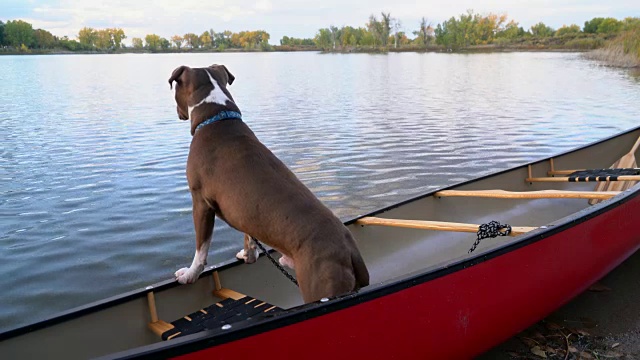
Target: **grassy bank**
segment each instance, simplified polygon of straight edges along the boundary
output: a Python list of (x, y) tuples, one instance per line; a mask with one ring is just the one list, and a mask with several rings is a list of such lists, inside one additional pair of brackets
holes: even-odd
[(611, 66), (630, 68), (636, 68), (640, 67), (640, 27), (636, 27), (636, 28), (625, 31), (621, 33), (616, 37), (606, 43), (603, 47), (588, 54), (587, 57), (604, 63)]

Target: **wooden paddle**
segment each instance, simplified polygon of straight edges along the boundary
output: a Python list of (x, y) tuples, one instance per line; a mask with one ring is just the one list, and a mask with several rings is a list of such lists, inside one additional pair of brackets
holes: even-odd
[[(628, 153), (623, 156), (610, 167), (611, 169), (618, 168), (637, 168), (638, 166), (635, 157), (635, 153), (640, 145), (640, 137), (639, 137), (629, 153)], [(608, 182), (601, 182), (596, 186), (595, 191), (624, 191), (630, 188), (635, 185), (638, 181), (615, 181), (611, 182), (607, 181)], [(591, 199), (588, 204), (594, 205), (601, 201), (601, 199)]]

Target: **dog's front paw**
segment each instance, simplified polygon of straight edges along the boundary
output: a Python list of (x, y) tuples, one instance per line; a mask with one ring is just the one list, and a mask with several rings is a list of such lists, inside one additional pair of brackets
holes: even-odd
[(242, 249), (235, 255), (238, 260), (246, 260), (247, 256), (246, 257), (244, 249)]
[(195, 272), (190, 271), (190, 268), (182, 268), (175, 272), (175, 277), (177, 281), (181, 284), (189, 284), (193, 283), (197, 280), (198, 276), (198, 274), (193, 273)]

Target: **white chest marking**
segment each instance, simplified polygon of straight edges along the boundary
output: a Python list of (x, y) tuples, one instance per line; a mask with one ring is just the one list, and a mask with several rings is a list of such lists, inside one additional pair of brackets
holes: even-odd
[(226, 101), (231, 101), (227, 96), (221, 89), (221, 88), (215, 79), (214, 79), (207, 70), (207, 75), (208, 75), (213, 86), (213, 88), (207, 97), (203, 99), (197, 104), (193, 106), (188, 106), (188, 113), (190, 121), (191, 119), (191, 114), (194, 109), (204, 103), (216, 103), (222, 105), (226, 105)]

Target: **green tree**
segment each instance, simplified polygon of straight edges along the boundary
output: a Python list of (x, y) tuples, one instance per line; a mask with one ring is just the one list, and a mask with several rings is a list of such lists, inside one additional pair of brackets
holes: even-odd
[(367, 29), (373, 39), (373, 46), (375, 46), (379, 43), (382, 44), (382, 38), (384, 33), (383, 24), (381, 21), (378, 21), (376, 16), (372, 14), (369, 18), (369, 22), (367, 24)]
[(331, 48), (332, 44), (332, 39), (331, 30), (327, 28), (324, 28), (319, 30), (314, 39), (315, 43), (316, 46), (324, 50), (327, 50)]
[(604, 34), (611, 34), (619, 32), (621, 30), (623, 23), (614, 18), (606, 18), (599, 24), (598, 28), (597, 33)]
[(21, 20), (14, 20), (12, 21), (8, 21), (4, 27), (4, 35), (6, 44), (12, 46), (17, 47), (21, 47), (22, 44), (28, 47), (32, 46), (34, 42), (34, 32), (33, 28), (31, 24)]
[(581, 28), (577, 25), (573, 24), (569, 26), (564, 25), (558, 29), (555, 33), (555, 37), (559, 37), (567, 35), (573, 35), (578, 34), (581, 32)]
[(313, 39), (303, 38), (294, 38), (286, 36), (282, 36), (284, 37), (280, 40), (280, 44), (284, 46), (314, 46), (315, 44)]
[(500, 38), (512, 40), (523, 37), (526, 33), (523, 28), (518, 26), (518, 23), (512, 20), (504, 27), (504, 29), (496, 34), (496, 38)]
[(223, 32), (215, 33), (213, 37), (213, 39), (214, 47), (219, 49), (222, 50), (231, 46), (231, 37), (233, 33), (230, 31), (226, 30)]
[(161, 38), (160, 41), (160, 47), (162, 50), (166, 50), (170, 48), (171, 47), (171, 43), (168, 39), (164, 38)]
[(159, 35), (155, 34), (149, 34), (145, 36), (145, 38), (146, 48), (153, 51), (157, 50), (161, 45), (161, 38)]
[(133, 38), (132, 39), (132, 46), (136, 49), (142, 49), (143, 47), (143, 40), (140, 38), (135, 37)]
[(97, 33), (95, 29), (88, 27), (84, 27), (79, 31), (78, 36), (78, 40), (84, 47), (89, 48), (93, 48), (97, 39)]
[(386, 46), (388, 45), (388, 41), (391, 31), (391, 27), (393, 19), (392, 18), (390, 14), (391, 13), (387, 13), (381, 12), (381, 28), (380, 37), (382, 46)]
[(597, 33), (599, 25), (605, 19), (601, 17), (597, 17), (585, 22), (585, 24), (583, 30), (584, 33), (589, 33), (593, 34)]
[(0, 46), (3, 46), (7, 44), (5, 44), (5, 40), (4, 31), (5, 25), (1, 20), (0, 23)]
[(54, 48), (57, 39), (48, 31), (42, 29), (38, 29), (34, 31), (34, 45), (36, 48), (45, 49)]
[(554, 29), (546, 25), (542, 22), (539, 22), (531, 27), (531, 31), (532, 35), (539, 37), (551, 37), (555, 33)]
[(59, 46), (65, 49), (70, 51), (74, 51), (83, 50), (84, 46), (77, 41), (75, 40), (69, 40), (67, 36), (62, 37), (58, 42)]

